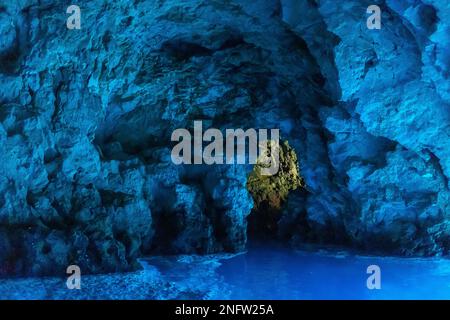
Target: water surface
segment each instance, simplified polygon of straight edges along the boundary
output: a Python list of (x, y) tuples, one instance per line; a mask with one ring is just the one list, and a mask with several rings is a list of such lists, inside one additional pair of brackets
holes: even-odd
[[(152, 257), (141, 260), (144, 269), (136, 272), (99, 275), (82, 275), (81, 290), (67, 290), (65, 274), (60, 277), (0, 279), (0, 299), (269, 299), (450, 299), (450, 260), (439, 258), (416, 259), (406, 258), (360, 256), (344, 252), (308, 252), (276, 247), (258, 247), (237, 255), (216, 255), (202, 256), (192, 255)], [(368, 276), (366, 268), (370, 265), (378, 265), (381, 270), (381, 290), (369, 290), (366, 285)]]
[[(353, 255), (346, 253), (312, 253), (283, 249), (259, 248), (227, 260), (223, 260), (217, 271), (231, 287), (230, 299), (450, 299), (450, 260), (434, 258), (421, 259), (409, 258), (379, 257), (369, 257)], [(381, 274), (381, 290), (368, 290), (367, 285), (367, 268), (370, 264), (380, 266)]]

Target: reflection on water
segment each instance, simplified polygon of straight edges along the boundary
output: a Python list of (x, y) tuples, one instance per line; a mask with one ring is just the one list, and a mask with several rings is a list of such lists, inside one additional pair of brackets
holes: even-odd
[[(276, 248), (255, 248), (244, 254), (223, 261), (217, 272), (231, 288), (230, 299), (450, 299), (450, 260), (444, 259), (425, 259), (366, 257), (344, 254), (309, 253)], [(367, 290), (366, 282), (369, 275), (366, 270), (369, 265), (378, 265), (381, 269), (381, 290)]]
[[(0, 279), (0, 299), (269, 299), (450, 299), (450, 259), (415, 259), (372, 257), (363, 257), (345, 253), (305, 252), (267, 246), (252, 248), (244, 254), (200, 256), (193, 255), (150, 257), (142, 260), (143, 270), (129, 273), (118, 273), (102, 275), (81, 275), (81, 290), (67, 290), (65, 274), (60, 277), (7, 279)], [(365, 286), (368, 276), (366, 272), (368, 265), (378, 265), (381, 269), (381, 290), (370, 290)]]

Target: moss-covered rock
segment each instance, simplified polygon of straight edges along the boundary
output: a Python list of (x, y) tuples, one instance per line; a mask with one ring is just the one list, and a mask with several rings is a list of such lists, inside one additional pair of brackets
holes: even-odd
[[(247, 183), (247, 188), (254, 200), (254, 209), (257, 210), (263, 206), (269, 209), (280, 210), (285, 200), (287, 199), (289, 192), (305, 186), (304, 180), (300, 175), (297, 156), (294, 150), (290, 147), (288, 142), (285, 141), (279, 145), (279, 171), (274, 175), (263, 175), (260, 170), (265, 167), (259, 160), (250, 174)], [(272, 143), (268, 143), (267, 153), (270, 154)]]

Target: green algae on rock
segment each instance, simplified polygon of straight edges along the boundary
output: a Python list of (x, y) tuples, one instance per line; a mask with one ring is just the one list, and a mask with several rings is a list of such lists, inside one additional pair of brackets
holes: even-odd
[[(300, 175), (297, 156), (294, 150), (289, 145), (288, 141), (285, 141), (279, 145), (279, 171), (274, 175), (263, 175), (260, 170), (265, 167), (260, 161), (255, 165), (253, 170), (248, 177), (247, 188), (254, 200), (254, 207), (257, 211), (263, 204), (270, 209), (280, 210), (284, 201), (287, 199), (289, 192), (305, 186), (304, 180)], [(268, 151), (270, 155), (271, 143), (268, 143)]]

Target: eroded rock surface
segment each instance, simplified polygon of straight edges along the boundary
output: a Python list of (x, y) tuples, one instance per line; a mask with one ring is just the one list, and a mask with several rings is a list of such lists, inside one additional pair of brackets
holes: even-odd
[(215, 1), (200, 0), (90, 1), (81, 3), (81, 30), (66, 29), (66, 3), (62, 1), (0, 1), (0, 274), (63, 274), (68, 264), (77, 264), (86, 272), (106, 272), (136, 269), (136, 258), (147, 253), (207, 253), (244, 250), (247, 239), (247, 219), (254, 203), (245, 186), (251, 166), (176, 166), (170, 161), (171, 133), (175, 128), (191, 128), (195, 119), (213, 128), (280, 128), (282, 137), (296, 152), (307, 188), (290, 194), (279, 223), (279, 236), (293, 244), (310, 243), (336, 244), (408, 255), (446, 254), (449, 247), (450, 107), (449, 83), (450, 49), (448, 16), (450, 8), (446, 1), (378, 1), (383, 13), (381, 31), (365, 28), (369, 1), (347, 1), (345, 6), (333, 0), (309, 1)]

